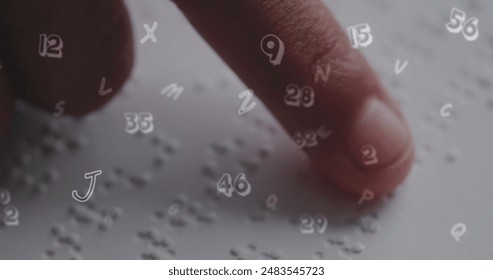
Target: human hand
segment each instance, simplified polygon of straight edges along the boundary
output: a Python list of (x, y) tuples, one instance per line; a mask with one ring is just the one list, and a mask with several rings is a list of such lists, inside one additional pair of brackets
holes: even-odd
[[(262, 100), (291, 136), (307, 136), (306, 131), (324, 127), (333, 132), (330, 136), (304, 148), (314, 165), (329, 183), (352, 193), (361, 194), (365, 189), (377, 194), (389, 193), (405, 178), (413, 162), (414, 150), (410, 132), (397, 106), (389, 97), (362, 55), (350, 45), (346, 34), (320, 0), (238, 0), (234, 1), (216, 0), (174, 0), (177, 5), (197, 30), (248, 86)], [(61, 0), (41, 1), (14, 0), (0, 2), (0, 14), (2, 21), (0, 32), (0, 59), (3, 67), (0, 71), (0, 134), (4, 134), (9, 121), (14, 98), (18, 97), (52, 112), (58, 102), (64, 101), (65, 113), (78, 116), (100, 108), (120, 89), (130, 73), (133, 60), (133, 42), (129, 18), (123, 2), (119, 0), (89, 1)], [(44, 33), (60, 35), (63, 39), (63, 59), (47, 59), (38, 53), (39, 36)], [(275, 65), (262, 51), (261, 42), (267, 34), (273, 34), (282, 41), (284, 54), (281, 61)], [(286, 92), (299, 90), (303, 99), (304, 89), (313, 102), (308, 106), (295, 107), (286, 105)], [(104, 78), (106, 88), (112, 88), (111, 93), (101, 95), (98, 91)], [(322, 69), (328, 76), (315, 79), (318, 69)], [(274, 49), (277, 45), (273, 44), (265, 47)]]

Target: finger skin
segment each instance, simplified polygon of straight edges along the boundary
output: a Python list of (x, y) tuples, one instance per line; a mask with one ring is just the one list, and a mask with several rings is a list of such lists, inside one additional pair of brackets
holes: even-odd
[[(8, 73), (15, 92), (18, 96), (49, 111), (54, 111), (58, 101), (65, 101), (65, 113), (78, 116), (98, 109), (111, 99), (121, 88), (130, 74), (133, 62), (133, 38), (128, 13), (122, 0), (87, 0), (83, 1), (73, 0), (0, 0), (0, 38), (5, 39), (1, 44), (7, 44), (3, 56), (7, 59), (3, 62), (8, 66)], [(62, 58), (42, 57), (39, 53), (40, 34), (57, 34), (63, 41)], [(106, 78), (104, 89), (112, 88), (112, 92), (102, 97), (99, 93), (102, 77)]]
[[(411, 135), (403, 118), (396, 105), (389, 97), (362, 55), (351, 47), (346, 33), (320, 0), (241, 0), (231, 1), (211, 0), (207, 1), (191, 0), (174, 0), (191, 23), (224, 60), (267, 106), (290, 135), (309, 129), (316, 129), (323, 125), (334, 132), (328, 139), (320, 140), (316, 147), (304, 148), (314, 164), (329, 184), (360, 195), (365, 188), (378, 195), (390, 192), (405, 178), (413, 162), (414, 152)], [(315, 106), (308, 108), (287, 106), (284, 101), (288, 84), (313, 87), (315, 94)], [(272, 65), (260, 49), (260, 41), (266, 34), (274, 34), (283, 40), (285, 51), (280, 65)], [(379, 163), (368, 167), (360, 161), (360, 149), (366, 141), (375, 146), (380, 159)], [(327, 82), (313, 80), (318, 67), (324, 68), (328, 64), (331, 68), (330, 77)]]

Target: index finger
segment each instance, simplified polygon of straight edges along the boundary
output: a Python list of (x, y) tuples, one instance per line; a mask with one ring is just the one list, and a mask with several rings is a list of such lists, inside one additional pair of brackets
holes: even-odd
[[(292, 137), (300, 137), (302, 145), (314, 164), (329, 183), (351, 192), (360, 194), (366, 189), (378, 194), (390, 192), (404, 179), (411, 167), (414, 151), (410, 132), (398, 108), (385, 91), (363, 56), (351, 46), (347, 36), (334, 17), (320, 0), (243, 0), (231, 1), (211, 0), (207, 1), (191, 0), (175, 0), (176, 4), (199, 32), (226, 62), (266, 105)], [(324, 139), (314, 132), (323, 126), (333, 134)], [(282, 58), (277, 61), (265, 54), (275, 50), (282, 51)]]

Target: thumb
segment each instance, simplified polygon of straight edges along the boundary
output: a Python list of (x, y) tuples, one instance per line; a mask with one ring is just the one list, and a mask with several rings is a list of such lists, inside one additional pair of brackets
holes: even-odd
[[(211, 0), (207, 1), (191, 0), (174, 0), (192, 24), (226, 62), (266, 105), (287, 131), (303, 148), (328, 182), (347, 191), (360, 194), (366, 189), (376, 194), (383, 194), (391, 191), (405, 178), (412, 164), (414, 151), (410, 132), (401, 113), (385, 91), (363, 56), (350, 45), (348, 37), (322, 2), (318, 0), (243, 0), (231, 1)], [(315, 133), (322, 127), (333, 132), (330, 136)]]

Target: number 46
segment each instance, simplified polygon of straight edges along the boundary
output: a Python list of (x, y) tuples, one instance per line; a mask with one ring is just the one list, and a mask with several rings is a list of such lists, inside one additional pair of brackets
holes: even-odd
[(251, 191), (251, 187), (250, 183), (246, 179), (246, 175), (243, 173), (239, 173), (234, 180), (234, 187), (233, 187), (231, 174), (225, 173), (217, 183), (217, 189), (220, 193), (224, 193), (228, 197), (232, 197), (233, 192), (236, 191), (239, 195), (243, 196), (247, 196)]

